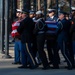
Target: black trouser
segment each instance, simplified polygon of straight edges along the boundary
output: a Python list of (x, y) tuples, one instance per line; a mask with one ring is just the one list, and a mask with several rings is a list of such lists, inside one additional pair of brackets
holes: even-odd
[(47, 48), (49, 59), (50, 63), (51, 61), (54, 67), (58, 66), (58, 65), (60, 62), (60, 58), (58, 52), (56, 40), (47, 40)]
[(68, 67), (72, 67), (72, 64), (69, 52), (67, 44), (67, 41), (63, 40), (59, 41), (58, 40), (58, 44), (64, 57), (67, 62)]
[(37, 42), (36, 35), (33, 35), (32, 47), (32, 51), (35, 59), (38, 49), (37, 51)]
[(39, 55), (44, 67), (47, 67), (48, 65), (48, 63), (45, 51), (44, 50), (45, 37), (45, 34), (43, 33), (39, 34), (37, 36), (37, 46)]
[(72, 46), (72, 40), (70, 38), (68, 41), (68, 49), (71, 61), (73, 68), (74, 66), (74, 54)]

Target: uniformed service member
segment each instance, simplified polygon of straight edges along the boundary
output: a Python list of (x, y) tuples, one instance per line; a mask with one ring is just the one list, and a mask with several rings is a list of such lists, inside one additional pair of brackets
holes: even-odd
[[(37, 35), (33, 34), (33, 38), (32, 45), (32, 49), (34, 57), (35, 59), (37, 52), (37, 47), (36, 40), (36, 36)], [(35, 21), (34, 20), (35, 16), (35, 12), (31, 10), (30, 12), (29, 10), (29, 16), (34, 22), (34, 28), (35, 26)]]
[(37, 67), (35, 61), (33, 57), (33, 54), (31, 49), (32, 37), (34, 26), (33, 20), (30, 18), (29, 19), (28, 12), (27, 10), (22, 10), (22, 16), (23, 20), (21, 21), (20, 25), (17, 30), (20, 35), (21, 35), (22, 49), (22, 66), (18, 67), (21, 68), (27, 68), (27, 64), (29, 64), (27, 62), (31, 63), (30, 64), (30, 68), (33, 69)]
[(43, 18), (43, 14), (42, 11), (38, 11), (36, 12), (37, 20), (37, 21), (35, 25), (35, 28), (37, 28), (36, 39), (37, 37), (37, 47), (39, 55), (43, 65), (43, 69), (45, 70), (50, 68), (49, 64), (48, 63), (48, 62), (45, 51), (44, 50), (45, 37), (45, 33), (47, 29), (47, 27)]
[(71, 70), (73, 66), (72, 65), (71, 58), (70, 60), (69, 50), (67, 50), (68, 48), (67, 44), (68, 40), (68, 34), (70, 27), (69, 29), (70, 26), (68, 24), (66, 19), (65, 18), (65, 12), (61, 12), (59, 15), (59, 18), (60, 20), (57, 25), (59, 27), (57, 28), (58, 34), (58, 39), (57, 37), (58, 46), (59, 46), (62, 53), (66, 61), (68, 66), (67, 69)]
[[(53, 68), (59, 68), (58, 64), (60, 63), (60, 60), (57, 48), (57, 44), (56, 41), (57, 39), (55, 37), (57, 36), (53, 37), (54, 39), (47, 39), (47, 47), (49, 59), (49, 62), (50, 60), (49, 64), (53, 64)], [(48, 13), (49, 17), (45, 20), (48, 21), (57, 22), (58, 19), (55, 14), (55, 9), (48, 9)], [(56, 61), (55, 62), (55, 60), (56, 60)]]
[[(13, 63), (11, 64), (21, 64), (21, 57), (20, 59), (21, 55), (20, 56), (21, 49), (21, 45), (20, 36), (16, 31), (19, 25), (21, 20), (22, 20), (22, 10), (21, 9), (17, 9), (16, 15), (17, 19), (12, 23), (12, 30), (11, 34), (14, 39), (15, 43), (14, 50), (14, 56), (15, 54), (14, 58), (15, 58)], [(16, 36), (16, 34), (17, 34), (17, 35)]]

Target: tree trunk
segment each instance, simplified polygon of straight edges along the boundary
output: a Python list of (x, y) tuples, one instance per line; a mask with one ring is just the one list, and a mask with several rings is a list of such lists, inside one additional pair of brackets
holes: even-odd
[(47, 9), (50, 8), (51, 2), (51, 0), (47, 0)]
[(42, 9), (41, 8), (41, 2), (42, 1), (38, 0), (38, 10)]

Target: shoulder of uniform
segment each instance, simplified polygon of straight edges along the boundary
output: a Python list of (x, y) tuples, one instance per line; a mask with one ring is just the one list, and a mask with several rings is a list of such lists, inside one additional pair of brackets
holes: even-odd
[(53, 17), (57, 19), (59, 17), (55, 16)]
[(47, 16), (46, 21), (49, 20), (50, 17), (48, 17)]

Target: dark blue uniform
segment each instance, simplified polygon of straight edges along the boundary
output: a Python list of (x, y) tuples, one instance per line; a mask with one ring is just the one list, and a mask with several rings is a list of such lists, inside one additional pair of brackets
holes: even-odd
[(58, 32), (58, 36), (57, 40), (59, 48), (60, 48), (63, 55), (66, 61), (67, 61), (68, 69), (71, 69), (72, 67), (72, 63), (70, 57), (68, 49), (67, 51), (68, 47), (67, 45), (68, 39), (69, 28), (70, 30), (69, 26), (70, 27), (68, 24), (68, 21), (65, 19), (62, 20), (60, 20), (57, 25), (59, 27), (55, 30)]
[(34, 24), (32, 19), (28, 17), (25, 18), (25, 19), (21, 21), (20, 25), (17, 30), (21, 35), (22, 49), (22, 63), (23, 67), (27, 67), (27, 58), (28, 60), (28, 61), (33, 69), (36, 65), (35, 61), (33, 57), (32, 50), (31, 50), (32, 36), (33, 32)]
[[(55, 39), (47, 39), (47, 47), (49, 58), (50, 63), (52, 63), (54, 67), (54, 68), (58, 68), (58, 64), (60, 63), (60, 60), (57, 48), (57, 45), (56, 40), (58, 39), (54, 38), (57, 36), (52, 37)], [(52, 18), (48, 17), (46, 21), (52, 21), (56, 22), (57, 21), (57, 17), (55, 16)], [(48, 31), (49, 31), (49, 30), (48, 29)], [(51, 30), (50, 29), (50, 31), (51, 31)], [(56, 61), (55, 62), (55, 60), (56, 60)]]
[(70, 47), (69, 45), (70, 50), (70, 54), (72, 61), (73, 66), (75, 67), (74, 57), (75, 53), (75, 18), (73, 18), (72, 20), (71, 18), (72, 26), (71, 24), (70, 35)]
[(75, 18), (72, 19), (71, 31), (72, 39), (73, 47), (74, 55), (75, 53)]

